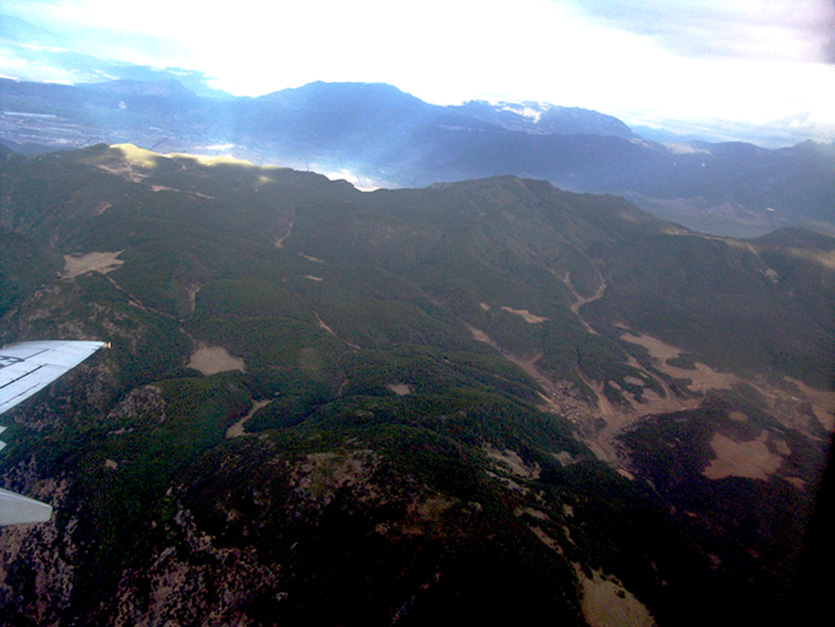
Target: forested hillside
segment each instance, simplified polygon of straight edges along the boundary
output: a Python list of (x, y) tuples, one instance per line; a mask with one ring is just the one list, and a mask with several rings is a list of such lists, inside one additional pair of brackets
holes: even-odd
[(362, 192), (319, 175), (231, 160), (159, 155), (129, 145), (34, 156), (0, 154), (0, 345), (29, 339), (100, 339), (112, 344), (42, 393), (2, 417), (9, 445), (0, 456), (0, 485), (52, 503), (56, 511), (51, 522), (0, 531), (0, 616), (8, 624), (460, 625), (487, 622), (648, 625), (754, 624), (790, 611), (799, 560), (835, 419), (835, 239), (793, 228), (745, 241), (702, 235), (650, 215), (619, 197), (566, 193), (545, 182), (508, 176), (391, 191)]

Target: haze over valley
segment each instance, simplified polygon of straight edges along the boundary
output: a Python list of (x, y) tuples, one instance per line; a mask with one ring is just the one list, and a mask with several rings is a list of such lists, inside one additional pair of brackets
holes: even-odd
[(259, 164), (274, 164), (327, 173), (331, 178), (346, 178), (361, 188), (424, 186), (434, 183), (505, 174), (541, 178), (570, 191), (620, 194), (657, 215), (703, 231), (736, 236), (757, 236), (785, 226), (802, 226), (835, 233), (831, 201), (835, 196), (835, 150), (832, 145), (810, 142), (775, 150), (742, 143), (675, 142), (661, 143), (644, 139), (616, 118), (593, 111), (531, 102), (521, 104), (472, 102), (459, 106), (433, 106), (386, 84), (316, 82), (254, 99), (198, 96), (176, 81), (156, 82), (122, 80), (72, 87), (0, 80), (0, 139), (13, 150), (31, 153), (103, 143), (127, 142), (160, 152), (231, 156)]

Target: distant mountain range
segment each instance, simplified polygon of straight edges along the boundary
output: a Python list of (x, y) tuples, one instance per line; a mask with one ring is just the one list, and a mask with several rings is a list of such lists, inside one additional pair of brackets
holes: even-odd
[(742, 236), (757, 236), (779, 227), (802, 226), (835, 233), (832, 200), (835, 196), (835, 147), (811, 142), (772, 150), (741, 143), (682, 142), (663, 144), (641, 138), (616, 118), (592, 111), (535, 103), (502, 103), (470, 102), (460, 106), (430, 105), (387, 84), (317, 82), (256, 98), (198, 95), (171, 78), (161, 81), (120, 80), (76, 86), (0, 81), (0, 141), (23, 153), (80, 147), (91, 144), (128, 142), (157, 151), (231, 155), (258, 163), (285, 165), (345, 177), (362, 187), (424, 186), (439, 182), (508, 174), (544, 179), (566, 190), (617, 194), (660, 216), (706, 232)]
[[(0, 483), (55, 506), (49, 523), (0, 530), (0, 623), (11, 625), (48, 624), (410, 625), (537, 624), (546, 618), (565, 626), (783, 625), (798, 617), (795, 591), (807, 527), (835, 421), (835, 237), (793, 227), (748, 241), (702, 235), (655, 217), (619, 197), (562, 192), (546, 182), (509, 176), (366, 193), (316, 174), (214, 157), (166, 156), (127, 145), (100, 146), (35, 156), (0, 153), (0, 343), (39, 338), (107, 340), (112, 344), (46, 391), (5, 415), (11, 436), (0, 460)], [(173, 96), (134, 95), (119, 84), (116, 99), (162, 107), (174, 100), (202, 102), (171, 85)], [(346, 144), (357, 119), (399, 118), (398, 107), (371, 111), (357, 103), (343, 127)], [(339, 123), (325, 108), (319, 129), (333, 134)], [(405, 107), (426, 106), (379, 85)], [(305, 91), (275, 95), (288, 109)], [(249, 103), (275, 111), (269, 99)], [(297, 115), (318, 118), (307, 105)]]

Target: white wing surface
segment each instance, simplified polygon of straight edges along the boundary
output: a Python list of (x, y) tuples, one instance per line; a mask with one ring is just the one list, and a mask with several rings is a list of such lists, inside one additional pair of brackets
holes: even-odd
[[(0, 414), (12, 408), (79, 364), (106, 343), (95, 341), (35, 341), (13, 344), (0, 348)], [(52, 510), (51, 506), (0, 488), (0, 526), (21, 523), (46, 522), (51, 516)], [(0, 442), (0, 450), (6, 443)], [(0, 426), (0, 433), (6, 428)]]
[(0, 348), (0, 414), (15, 406), (82, 362), (106, 343), (95, 341), (35, 341), (13, 344)]
[(25, 523), (47, 522), (51, 517), (52, 509), (50, 505), (29, 498), (0, 488), (0, 526)]

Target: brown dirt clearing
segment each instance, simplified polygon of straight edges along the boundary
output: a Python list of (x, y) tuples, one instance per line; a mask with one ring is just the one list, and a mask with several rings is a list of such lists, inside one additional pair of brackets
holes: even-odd
[(105, 274), (114, 270), (124, 264), (124, 260), (118, 259), (118, 257), (124, 250), (112, 252), (95, 252), (84, 255), (64, 255), (65, 266), (63, 274), (63, 278), (73, 278), (89, 272), (97, 272)]
[(711, 441), (711, 446), (717, 456), (703, 472), (704, 476), (710, 479), (720, 479), (730, 476), (757, 479), (766, 479), (778, 469), (783, 458), (769, 451), (766, 445), (768, 432), (764, 431), (759, 437), (754, 440), (746, 442), (736, 442), (727, 436), (717, 433)]
[(230, 438), (239, 437), (245, 435), (244, 425), (257, 411), (266, 406), (273, 401), (269, 400), (264, 400), (262, 401), (255, 401), (247, 414), (227, 429), (226, 438)]
[(387, 384), (387, 388), (399, 396), (404, 396), (410, 394), (411, 390), (409, 386), (405, 384), (401, 383)]
[(222, 372), (234, 370), (245, 372), (245, 364), (243, 360), (230, 354), (226, 349), (220, 346), (211, 346), (203, 344), (192, 354), (187, 367), (198, 370), (208, 376)]
[(501, 306), (500, 309), (504, 311), (508, 312), (521, 317), (528, 323), (533, 324), (541, 323), (548, 320), (548, 317), (538, 316), (531, 313), (527, 310), (519, 310), (511, 308), (507, 306)]
[(701, 363), (695, 363), (695, 369), (691, 370), (668, 365), (666, 360), (678, 358), (682, 354), (683, 350), (665, 343), (659, 339), (645, 334), (633, 335), (629, 333), (625, 333), (620, 336), (622, 340), (645, 347), (649, 352), (651, 357), (657, 361), (656, 366), (661, 371), (675, 379), (690, 379), (692, 383), (688, 386), (691, 390), (703, 393), (711, 389), (731, 389), (741, 382), (735, 374), (718, 372)]
[(801, 382), (793, 379), (788, 379), (789, 382), (795, 385), (806, 398), (811, 402), (813, 411), (820, 424), (829, 432), (835, 431), (835, 391), (825, 391), (812, 388)]
[(331, 326), (330, 326), (322, 320), (318, 313), (314, 311), (314, 315), (316, 319), (318, 326), (333, 337), (337, 339), (355, 350), (360, 350), (359, 346), (344, 339), (338, 336)]
[(602, 576), (599, 571), (593, 571), (593, 578), (589, 578), (577, 567), (578, 578), (581, 582), (583, 595), (581, 605), (584, 617), (591, 627), (650, 627), (656, 624), (649, 610), (615, 578)]
[(499, 467), (508, 471), (515, 476), (528, 479), (535, 479), (539, 477), (541, 473), (539, 465), (535, 463), (533, 466), (528, 466), (522, 459), (517, 452), (507, 449), (501, 451), (495, 447), (488, 443), (483, 443), (482, 448), (491, 460), (496, 462)]

